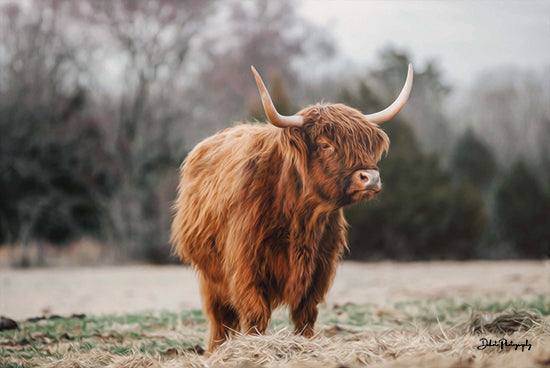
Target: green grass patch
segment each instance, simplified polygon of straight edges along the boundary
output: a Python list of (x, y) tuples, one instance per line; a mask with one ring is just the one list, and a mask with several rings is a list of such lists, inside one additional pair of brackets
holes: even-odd
[[(20, 329), (0, 331), (0, 366), (13, 367), (27, 367), (40, 366), (42, 363), (63, 358), (67, 354), (77, 354), (97, 350), (105, 351), (124, 356), (140, 352), (166, 359), (184, 350), (192, 350), (199, 346), (203, 346), (207, 328), (206, 318), (201, 310), (191, 310), (178, 313), (163, 311), (121, 315), (61, 317), (36, 320), (17, 321)], [(475, 320), (479, 326), (470, 326), (472, 330), (486, 326), (491, 327), (490, 321), (485, 324), (479, 315), (518, 311), (543, 317), (550, 315), (550, 296), (539, 296), (502, 302), (486, 298), (469, 301), (448, 298), (429, 300), (413, 300), (385, 305), (367, 304), (348, 304), (322, 307), (317, 324), (317, 329), (328, 334), (354, 334), (358, 332), (414, 328), (430, 328), (434, 326), (449, 328)], [(286, 313), (276, 313), (270, 325), (270, 331), (293, 327)]]
[[(119, 315), (68, 317), (51, 318), (34, 321), (30, 320), (18, 321), (19, 330), (8, 330), (0, 332), (0, 359), (21, 362), (20, 367), (26, 367), (37, 366), (48, 358), (61, 359), (63, 355), (72, 352), (86, 352), (95, 349), (109, 351), (119, 355), (129, 355), (136, 351), (161, 356), (171, 349), (190, 349), (197, 345), (203, 345), (202, 336), (206, 330), (206, 321), (201, 311), (192, 310), (179, 313), (166, 312)], [(9, 364), (0, 360), (1, 363)]]

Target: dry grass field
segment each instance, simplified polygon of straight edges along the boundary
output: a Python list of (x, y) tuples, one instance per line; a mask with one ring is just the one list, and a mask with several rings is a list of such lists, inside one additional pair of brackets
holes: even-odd
[(0, 331), (0, 366), (7, 367), (351, 367), (550, 367), (550, 262), (464, 262), (342, 264), (326, 304), (322, 307), (317, 326), (318, 335), (311, 340), (294, 336), (285, 309), (277, 310), (266, 336), (236, 336), (210, 356), (202, 351), (207, 326), (202, 312), (193, 273), (188, 268), (138, 266), (103, 268), (65, 268), (22, 270), (0, 269), (0, 315), (17, 321), (20, 329)]

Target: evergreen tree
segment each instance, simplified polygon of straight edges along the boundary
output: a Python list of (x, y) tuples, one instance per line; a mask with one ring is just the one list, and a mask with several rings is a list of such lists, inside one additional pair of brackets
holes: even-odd
[(476, 136), (472, 129), (468, 129), (458, 140), (453, 151), (451, 166), (453, 174), (459, 181), (472, 183), (478, 190), (483, 191), (487, 189), (493, 181), (497, 171), (497, 164), (493, 154), (487, 145)]
[[(400, 260), (423, 259), (466, 259), (475, 257), (477, 245), (486, 223), (485, 208), (477, 192), (471, 185), (463, 184), (457, 187), (453, 186), (449, 175), (441, 170), (437, 156), (423, 154), (418, 147), (414, 134), (410, 127), (397, 117), (383, 126), (390, 138), (391, 142), (389, 153), (379, 164), (384, 190), (372, 201), (358, 204), (347, 209), (347, 219), (351, 226), (349, 239), (352, 258), (366, 260), (390, 258)], [(354, 101), (362, 101), (362, 106), (380, 105), (363, 82), (356, 98), (348, 91), (340, 97), (342, 102), (354, 106)]]
[(519, 160), (504, 179), (497, 192), (497, 213), (502, 231), (512, 243), (519, 256), (530, 258), (537, 258), (550, 257), (550, 229), (549, 225), (550, 211), (550, 199), (547, 193), (543, 192), (535, 176), (523, 162)]

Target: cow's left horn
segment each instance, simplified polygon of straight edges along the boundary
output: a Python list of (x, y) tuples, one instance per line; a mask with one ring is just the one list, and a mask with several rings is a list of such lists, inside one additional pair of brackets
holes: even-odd
[(413, 79), (413, 71), (412, 64), (409, 64), (408, 68), (408, 72), (404, 87), (397, 98), (390, 106), (383, 110), (379, 112), (367, 115), (364, 116), (368, 121), (372, 123), (379, 124), (383, 123), (393, 118), (404, 106), (409, 96), (412, 87)]
[(303, 123), (303, 117), (298, 115), (288, 116), (280, 115), (277, 111), (274, 106), (271, 98), (260, 76), (254, 67), (255, 66), (251, 66), (252, 71), (256, 80), (257, 85), (260, 93), (262, 103), (265, 112), (271, 124), (278, 127), (283, 128), (295, 126), (301, 126)]

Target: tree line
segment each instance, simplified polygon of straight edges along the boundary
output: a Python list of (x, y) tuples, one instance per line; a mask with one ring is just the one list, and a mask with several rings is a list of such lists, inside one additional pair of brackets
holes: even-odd
[[(292, 114), (301, 106), (321, 100), (345, 103), (367, 113), (384, 107), (400, 87), (411, 56), (389, 48), (381, 52), (378, 70), (352, 69), (310, 80), (300, 77), (300, 64), (319, 64), (340, 57), (329, 32), (304, 21), (290, 2), (188, 1), (35, 1), (24, 4), (9, 1), (0, 8), (0, 245), (47, 243), (62, 247), (81, 237), (92, 237), (116, 250), (123, 259), (172, 262), (168, 238), (179, 165), (193, 145), (203, 138), (240, 120), (264, 120), (249, 64), (260, 66), (280, 112)], [(443, 72), (430, 62), (417, 70), (413, 92), (404, 113), (382, 127), (390, 134), (391, 150), (379, 165), (385, 189), (376, 200), (349, 208), (351, 258), (364, 260), (387, 259), (453, 259), (519, 257), (548, 257), (550, 236), (546, 223), (550, 213), (548, 143), (550, 139), (550, 114), (542, 101), (550, 94), (545, 82), (519, 74), (518, 81), (475, 85), (463, 105), (469, 116), (445, 111), (451, 87), (443, 83)]]
[[(550, 256), (550, 228), (548, 224), (550, 213), (550, 192), (544, 174), (543, 162), (529, 161), (519, 156), (513, 157), (511, 162), (501, 162), (486, 139), (471, 127), (465, 129), (453, 139), (446, 140), (448, 147), (431, 151), (423, 150), (417, 135), (422, 130), (413, 130), (415, 121), (409, 121), (406, 116), (398, 117), (384, 126), (391, 140), (390, 152), (379, 164), (385, 189), (374, 201), (356, 205), (347, 211), (350, 224), (350, 257), (356, 259), (391, 259), (404, 260), (455, 259), (546, 258)], [(374, 111), (383, 106), (378, 96), (367, 87), (367, 83), (361, 82), (355, 93), (344, 90), (341, 100), (353, 106), (360, 106), (363, 111)], [(423, 88), (423, 78), (434, 78), (432, 67), (416, 74), (416, 82)], [(401, 61), (403, 71), (408, 61), (406, 56), (395, 52), (392, 57)]]

